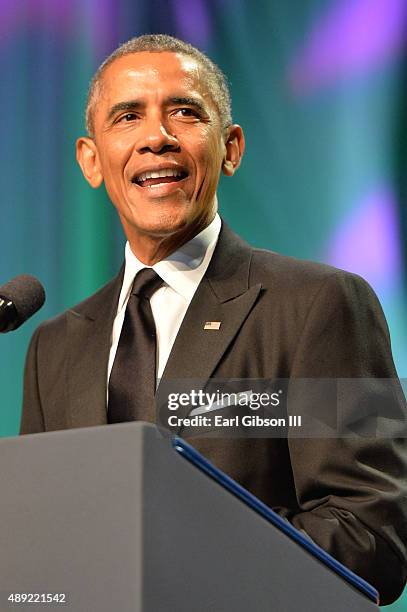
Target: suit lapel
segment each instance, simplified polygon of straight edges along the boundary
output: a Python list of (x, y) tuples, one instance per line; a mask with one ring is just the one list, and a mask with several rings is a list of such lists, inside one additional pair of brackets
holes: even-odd
[[(207, 380), (211, 375), (231, 342), (237, 333), (256, 300), (261, 288), (260, 284), (253, 287), (231, 300), (223, 303), (218, 300), (207, 279), (203, 279), (186, 314), (174, 344), (166, 367), (163, 374), (164, 379), (177, 379), (194, 378)], [(205, 322), (220, 322), (220, 329), (204, 329)]]
[[(163, 379), (179, 379), (196, 378), (203, 382), (210, 377), (255, 303), (261, 289), (261, 285), (248, 286), (252, 249), (223, 223), (217, 246), (207, 271), (194, 296), (182, 323), (163, 374)], [(71, 427), (84, 427), (106, 424), (107, 369), (109, 356), (111, 333), (124, 273), (124, 265), (118, 276), (91, 298), (67, 313), (67, 331), (69, 340), (67, 385), (69, 399)], [(219, 330), (204, 328), (206, 322), (221, 322)]]
[(117, 308), (118, 299), (122, 283), (124, 266), (119, 275), (95, 295), (75, 309), (68, 311), (67, 316), (67, 330), (69, 341), (68, 366), (68, 390), (71, 427), (84, 427), (107, 424), (106, 398), (107, 394), (107, 371), (112, 327)]
[[(177, 379), (196, 378), (204, 383), (211, 375), (228, 347), (236, 335), (255, 302), (261, 289), (260, 283), (249, 288), (249, 277), (252, 249), (227, 227), (223, 225), (216, 248), (209, 267), (192, 300), (178, 333), (163, 375), (163, 379)], [(207, 322), (220, 322), (219, 329), (203, 329)]]

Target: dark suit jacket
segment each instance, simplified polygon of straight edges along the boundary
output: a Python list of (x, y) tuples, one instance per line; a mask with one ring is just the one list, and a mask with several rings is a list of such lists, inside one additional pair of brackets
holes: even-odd
[[(177, 337), (164, 373), (164, 378), (331, 378), (392, 378), (397, 376), (392, 359), (388, 331), (378, 300), (368, 285), (359, 277), (324, 265), (301, 261), (259, 249), (253, 249), (223, 225), (212, 261), (190, 305)], [(381, 594), (382, 604), (398, 598), (406, 579), (407, 511), (406, 482), (407, 467), (405, 439), (356, 438), (352, 439), (192, 439), (194, 445), (220, 468), (312, 537), (314, 541), (375, 586)], [(111, 334), (123, 272), (84, 302), (40, 326), (34, 334), (27, 355), (21, 434), (106, 424), (106, 376)], [(349, 399), (348, 413), (358, 415), (364, 398), (361, 384), (359, 392)], [(406, 414), (402, 393), (390, 408), (393, 414)], [(208, 332), (203, 329), (205, 321), (222, 321), (219, 332)], [(305, 418), (309, 407), (305, 398), (302, 410)]]

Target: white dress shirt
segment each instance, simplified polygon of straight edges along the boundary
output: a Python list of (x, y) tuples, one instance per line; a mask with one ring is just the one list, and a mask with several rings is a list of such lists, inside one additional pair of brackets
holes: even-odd
[[(165, 259), (159, 262), (152, 267), (163, 280), (165, 284), (157, 290), (150, 299), (151, 308), (156, 327), (157, 337), (157, 380), (161, 377), (164, 370), (174, 342), (191, 300), (208, 267), (217, 242), (221, 226), (220, 216), (216, 214), (212, 222), (201, 232)], [(123, 324), (127, 304), (136, 274), (142, 269), (146, 267), (133, 253), (127, 241), (125, 249), (125, 271), (115, 319), (113, 325), (107, 376), (109, 380)]]

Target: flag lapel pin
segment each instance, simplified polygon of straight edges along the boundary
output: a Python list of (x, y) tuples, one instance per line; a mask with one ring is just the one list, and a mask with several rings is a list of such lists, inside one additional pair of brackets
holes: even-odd
[(204, 326), (204, 330), (216, 330), (216, 331), (220, 329), (221, 323), (220, 321), (207, 321)]

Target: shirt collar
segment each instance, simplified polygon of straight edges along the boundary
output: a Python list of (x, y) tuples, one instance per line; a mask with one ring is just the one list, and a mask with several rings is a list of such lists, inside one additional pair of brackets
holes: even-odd
[[(168, 286), (185, 298), (187, 302), (191, 300), (208, 267), (216, 245), (221, 227), (221, 220), (217, 212), (211, 223), (202, 231), (166, 258), (158, 262), (152, 267)], [(125, 249), (125, 270), (118, 308), (118, 312), (125, 306), (136, 274), (142, 269), (146, 267), (133, 253), (127, 241)]]

